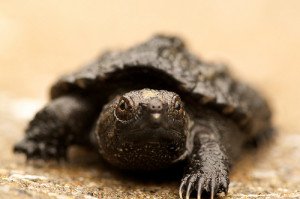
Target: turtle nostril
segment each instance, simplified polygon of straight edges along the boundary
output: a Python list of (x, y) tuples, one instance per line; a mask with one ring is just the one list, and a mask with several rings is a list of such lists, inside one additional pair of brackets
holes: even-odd
[(152, 99), (149, 103), (148, 108), (149, 108), (151, 112), (159, 112), (163, 109), (162, 102), (158, 99)]

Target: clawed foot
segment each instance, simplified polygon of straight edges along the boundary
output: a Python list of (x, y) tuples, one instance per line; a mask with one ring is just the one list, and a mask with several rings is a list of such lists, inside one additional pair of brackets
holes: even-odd
[(182, 180), (179, 190), (180, 199), (183, 199), (185, 195), (185, 199), (189, 199), (191, 194), (193, 191), (197, 191), (197, 199), (200, 199), (202, 195), (204, 192), (210, 194), (210, 198), (213, 199), (216, 194), (224, 192), (226, 195), (228, 190), (229, 180), (227, 176), (227, 174), (222, 173), (212, 172), (209, 174), (203, 173), (199, 171), (199, 172), (192, 174), (187, 174)]
[(17, 153), (21, 153), (25, 154), (28, 160), (33, 159), (54, 160), (52, 159), (57, 160), (66, 159), (66, 147), (62, 146), (61, 147), (59, 143), (51, 143), (27, 139), (24, 139), (18, 143), (14, 146), (14, 152)]

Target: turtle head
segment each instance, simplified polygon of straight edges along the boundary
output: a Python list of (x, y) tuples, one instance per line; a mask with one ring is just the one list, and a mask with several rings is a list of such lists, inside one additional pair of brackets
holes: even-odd
[(183, 104), (180, 98), (176, 93), (163, 90), (141, 89), (143, 90), (132, 91), (117, 97), (104, 107), (98, 123), (96, 133), (98, 137), (98, 142), (100, 147), (100, 151), (106, 160), (119, 167), (129, 169), (137, 169), (146, 170), (157, 169), (168, 166), (181, 156), (185, 151), (186, 140), (188, 131), (188, 117)]

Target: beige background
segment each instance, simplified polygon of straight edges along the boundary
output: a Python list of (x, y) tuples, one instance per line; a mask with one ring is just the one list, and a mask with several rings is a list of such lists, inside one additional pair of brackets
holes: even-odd
[(238, 77), (257, 86), (270, 97), (278, 113), (277, 123), (293, 131), (300, 130), (298, 119), (300, 115), (299, 106), (300, 96), (299, 92), (300, 58), (300, 0), (264, 0), (242, 1), (238, 0), (224, 1), (219, 0), (207, 1), (175, 1), (171, 0), (141, 1), (137, 0), (117, 1), (62, 1), (54, 0), (40, 1), (36, 0), (18, 1), (0, 1), (0, 89), (18, 96), (27, 97), (46, 98), (47, 89), (57, 76), (65, 72), (70, 71), (93, 58), (100, 52), (108, 48), (125, 48), (143, 40), (155, 33), (160, 32), (176, 34), (184, 37), (187, 41), (192, 50), (206, 59), (213, 59), (224, 60), (232, 64), (232, 68)]
[(0, 5), (0, 92), (17, 99), (30, 98), (45, 100), (47, 96), (47, 90), (53, 81), (61, 74), (73, 70), (82, 64), (92, 59), (102, 51), (108, 48), (112, 49), (125, 48), (142, 41), (157, 32), (170, 33), (184, 37), (192, 50), (205, 59), (216, 60), (224, 60), (232, 65), (232, 70), (237, 77), (252, 84), (263, 92), (270, 99), (275, 111), (275, 122), (279, 129), (281, 136), (286, 134), (299, 135), (300, 129), (300, 93), (299, 88), (300, 76), (300, 0), (262, 0), (242, 1), (238, 0), (184, 1), (165, 0), (145, 1), (138, 0), (116, 1), (90, 1), (28, 0), (24, 1), (10, 0), (1, 0)]

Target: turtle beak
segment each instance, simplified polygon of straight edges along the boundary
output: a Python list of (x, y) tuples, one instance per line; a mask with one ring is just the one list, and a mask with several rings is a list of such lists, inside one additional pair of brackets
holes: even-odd
[(151, 120), (154, 121), (160, 121), (161, 119), (161, 113), (152, 113), (151, 116)]
[(150, 123), (152, 128), (156, 128), (160, 127), (160, 126), (162, 122), (162, 117), (161, 113), (151, 113), (150, 116)]

